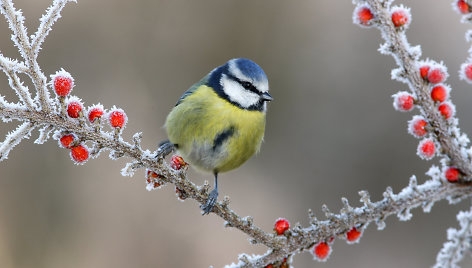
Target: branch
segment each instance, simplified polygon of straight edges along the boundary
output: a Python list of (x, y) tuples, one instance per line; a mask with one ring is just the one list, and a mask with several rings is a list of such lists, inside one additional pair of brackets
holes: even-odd
[(21, 102), (23, 102), (29, 110), (34, 110), (37, 108), (34, 104), (29, 91), (28, 88), (24, 86), (15, 72), (21, 71), (28, 72), (24, 64), (13, 61), (6, 58), (0, 53), (0, 68), (4, 71), (7, 76), (9, 80), (10, 87), (15, 90), (17, 94), (20, 98)]
[(54, 23), (61, 17), (60, 13), (65, 6), (69, 2), (76, 2), (76, 0), (54, 0), (53, 4), (49, 7), (43, 15), (40, 20), (40, 26), (35, 34), (32, 38), (32, 44), (31, 49), (33, 54), (36, 59), (42, 44), (49, 33)]
[(4, 15), (8, 23), (10, 28), (13, 33), (11, 37), (12, 40), (17, 47), (23, 59), (27, 60), (33, 58), (31, 54), (28, 54), (32, 51), (28, 48), (30, 48), (30, 44), (26, 28), (24, 24), (24, 18), (21, 11), (17, 11), (14, 6), (12, 0), (2, 0), (0, 3), (0, 13)]
[[(2, 0), (0, 3), (0, 13), (4, 15), (13, 33), (12, 35), (12, 39), (19, 51), (21, 55), (26, 62), (28, 69), (27, 73), (31, 78), (37, 92), (37, 96), (36, 97), (39, 103), (45, 112), (49, 112), (52, 108), (50, 105), (51, 99), (50, 101), (49, 93), (46, 86), (46, 77), (42, 72), (36, 60), (36, 56), (31, 46), (31, 44), (27, 34), (27, 30), (24, 24), (24, 18), (21, 12), (16, 10), (11, 0)], [(52, 23), (45, 20), (41, 24), (39, 29), (46, 24), (52, 27)], [(39, 34), (37, 41), (38, 45), (43, 40)], [(54, 16), (46, 16), (51, 20), (58, 19)], [(53, 8), (48, 9), (52, 14)], [(68, 1), (59, 1), (63, 3)], [(50, 31), (46, 31), (46, 34)]]
[(13, 132), (9, 133), (3, 143), (1, 143), (0, 148), (0, 161), (2, 161), (8, 158), (9, 153), (12, 148), (20, 143), (22, 139), (30, 137), (31, 131), (34, 129), (35, 125), (29, 122), (26, 122), (22, 124)]
[(445, 242), (442, 249), (440, 251), (437, 256), (436, 263), (433, 268), (440, 268), (444, 267), (455, 268), (460, 267), (456, 264), (462, 260), (466, 251), (470, 251), (472, 239), (472, 209), (467, 212), (462, 211), (457, 215), (457, 219), (460, 224), (460, 230), (449, 228), (447, 231), (447, 236), (449, 241)]
[(437, 177), (427, 181), (421, 185), (416, 185), (414, 180), (398, 194), (394, 194), (388, 189), (384, 194), (384, 198), (377, 202), (370, 202), (367, 192), (360, 191), (361, 199), (365, 206), (354, 208), (350, 208), (345, 202), (345, 208), (341, 210), (339, 214), (326, 213), (327, 220), (323, 221), (319, 221), (314, 218), (311, 219), (312, 225), (303, 229), (293, 229), (286, 235), (287, 239), (284, 243), (284, 247), (278, 250), (271, 251), (261, 256), (250, 257), (246, 256), (242, 258), (251, 262), (240, 261), (238, 264), (234, 264), (229, 267), (263, 267), (266, 265), (282, 259), (287, 256), (298, 253), (301, 250), (308, 250), (316, 243), (320, 241), (328, 241), (334, 237), (345, 239), (346, 233), (354, 226), (365, 226), (374, 221), (379, 229), (385, 228), (385, 220), (388, 216), (396, 214), (402, 220), (407, 220), (411, 218), (410, 210), (417, 207), (422, 206), (425, 212), (429, 212), (433, 204), (437, 201), (445, 199), (449, 199), (449, 203), (455, 203), (472, 195), (472, 187), (468, 185), (452, 184), (444, 182)]
[[(431, 127), (434, 136), (441, 146), (441, 155), (453, 166), (457, 167), (463, 174), (466, 180), (470, 180), (472, 177), (471, 158), (466, 152), (468, 148), (458, 138), (462, 136), (457, 127), (457, 121), (452, 118), (446, 118), (438, 110), (438, 106), (431, 97), (431, 83), (427, 81), (420, 76), (419, 67), (423, 64), (418, 60), (421, 55), (421, 51), (419, 47), (411, 47), (403, 29), (398, 29), (392, 22), (390, 7), (390, 1), (368, 0), (367, 1), (378, 23), (376, 25), (382, 33), (382, 37), (387, 42), (379, 48), (380, 53), (392, 55), (400, 68), (392, 70), (392, 78), (396, 79), (407, 84), (416, 97), (415, 101), (418, 105), (422, 114)], [(453, 129), (457, 129), (457, 133), (449, 133)]]

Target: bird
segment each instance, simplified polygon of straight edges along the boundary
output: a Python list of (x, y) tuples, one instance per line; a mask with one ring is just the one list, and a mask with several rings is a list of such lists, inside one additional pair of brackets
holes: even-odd
[(167, 133), (168, 139), (160, 143), (156, 155), (161, 158), (176, 150), (183, 158), (187, 162), (197, 169), (214, 173), (214, 187), (205, 203), (201, 205), (202, 215), (210, 214), (217, 200), (218, 194), (218, 174), (238, 168), (260, 149), (265, 130), (267, 103), (273, 100), (272, 96), (268, 93), (269, 89), (267, 76), (261, 67), (251, 60), (244, 58), (235, 58), (214, 69), (187, 90), (179, 99), (168, 115), (164, 126)]

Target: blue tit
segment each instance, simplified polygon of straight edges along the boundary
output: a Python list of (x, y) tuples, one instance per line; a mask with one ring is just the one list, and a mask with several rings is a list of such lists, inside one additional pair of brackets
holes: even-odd
[(214, 188), (210, 193), (209, 198), (206, 203), (201, 206), (204, 215), (212, 211), (218, 196), (218, 184), (217, 179), (219, 173), (232, 170), (240, 166), (259, 150), (264, 136), (266, 117), (267, 102), (272, 100), (269, 90), (267, 77), (263, 70), (253, 61), (243, 58), (236, 58), (229, 61), (213, 70), (183, 94), (167, 117), (165, 125), (169, 140), (161, 143), (157, 153), (159, 157), (163, 157), (176, 149), (185, 160), (198, 169), (214, 173)]

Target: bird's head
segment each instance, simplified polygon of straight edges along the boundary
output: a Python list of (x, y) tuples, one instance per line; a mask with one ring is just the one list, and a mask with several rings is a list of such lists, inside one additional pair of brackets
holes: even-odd
[(240, 58), (230, 60), (223, 65), (218, 67), (212, 71), (209, 75), (208, 83), (215, 91), (219, 95), (223, 98), (243, 109), (251, 110), (266, 111), (266, 102), (272, 100), (271, 96), (268, 92), (269, 89), (267, 77), (261, 67), (249, 59)]

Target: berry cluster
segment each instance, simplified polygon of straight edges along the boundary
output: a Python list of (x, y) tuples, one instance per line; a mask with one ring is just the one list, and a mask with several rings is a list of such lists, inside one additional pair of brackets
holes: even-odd
[[(365, 3), (356, 6), (353, 15), (353, 21), (354, 23), (364, 27), (369, 27), (374, 26), (375, 22), (375, 16), (372, 11), (369, 5)], [(411, 14), (409, 8), (402, 6), (396, 6), (391, 8), (391, 21), (396, 28), (400, 29), (404, 29), (408, 27), (411, 21)]]
[[(104, 121), (107, 122), (109, 127), (114, 130), (114, 137), (116, 140), (121, 139), (120, 135), (127, 123), (128, 119), (127, 115), (122, 109), (114, 107), (107, 112), (101, 104), (96, 104), (86, 108), (78, 97), (69, 95), (74, 87), (74, 79), (69, 73), (62, 69), (52, 76), (50, 83), (58, 98), (61, 116), (74, 120), (82, 126), (88, 123), (96, 132), (100, 132)], [(86, 162), (90, 156), (96, 156), (100, 152), (101, 146), (95, 143), (92, 149), (85, 145), (86, 140), (84, 137), (80, 137), (78, 133), (73, 133), (65, 131), (58, 131), (55, 136), (58, 141), (60, 146), (70, 150), (71, 159), (77, 164), (82, 164)], [(147, 185), (146, 189), (150, 191), (160, 188), (166, 182), (165, 177), (148, 169), (145, 176)], [(175, 155), (171, 158), (170, 165), (174, 170), (180, 170), (188, 165), (181, 156)], [(177, 196), (182, 200), (187, 198), (187, 194), (176, 187)], [(110, 157), (114, 158), (123, 155), (117, 152), (111, 152)]]
[[(424, 81), (424, 85), (428, 87), (430, 100), (420, 99), (415, 92), (411, 92), (401, 91), (393, 95), (393, 105), (396, 110), (404, 112), (412, 111), (417, 105), (421, 111), (425, 101), (433, 105), (437, 112), (446, 122), (451, 127), (454, 121), (455, 109), (454, 104), (449, 100), (451, 88), (444, 83), (448, 77), (447, 69), (444, 64), (435, 62), (430, 60), (422, 61), (416, 60), (418, 76)], [(416, 115), (408, 122), (408, 132), (417, 138), (423, 139), (418, 143), (417, 153), (422, 159), (429, 160), (439, 153), (439, 144), (429, 120), (422, 116)], [(354, 11), (353, 16), (353, 22), (364, 27), (378, 26), (379, 22), (371, 8), (366, 2), (359, 2)], [(396, 31), (402, 34), (411, 22), (411, 14), (409, 9), (401, 5), (389, 8), (391, 22)], [(443, 178), (451, 182), (459, 180), (460, 172), (457, 168), (445, 165), (443, 174)], [(465, 63), (461, 66), (460, 74), (461, 78), (472, 84), (472, 56), (469, 61)], [(471, 14), (472, 10), (467, 1), (461, 0), (454, 1), (454, 8), (459, 12), (463, 14)], [(414, 58), (419, 58), (420, 54), (416, 53), (415, 49), (411, 48), (409, 52)], [(387, 54), (392, 54), (387, 45), (380, 49)], [(400, 72), (397, 75), (395, 72), (391, 74), (403, 82)]]
[[(331, 253), (332, 249), (331, 248), (334, 241), (334, 237), (332, 237), (326, 241), (321, 241), (315, 244), (313, 248), (312, 253), (315, 259), (319, 261), (326, 261)], [(290, 232), (286, 232), (290, 229), (290, 223), (284, 218), (280, 218), (276, 220), (274, 226), (274, 230), (277, 235), (281, 235), (290, 236), (291, 234)], [(362, 235), (362, 229), (359, 227), (353, 227), (345, 232), (345, 237), (346, 241), (350, 244), (357, 243)], [(265, 266), (268, 267), (273, 267), (271, 266)]]
[[(77, 120), (82, 125), (88, 123), (98, 131), (100, 130), (101, 125), (101, 121), (104, 116), (108, 119), (109, 126), (115, 130), (115, 132), (120, 132), (125, 126), (127, 121), (127, 117), (124, 111), (118, 108), (112, 108), (107, 114), (106, 112), (101, 104), (98, 104), (85, 108), (82, 102), (78, 97), (69, 95), (75, 86), (73, 77), (69, 73), (62, 69), (53, 75), (52, 74), (50, 83), (57, 96), (60, 103), (61, 115), (69, 118), (72, 120)], [(85, 140), (83, 137), (79, 137), (76, 133), (70, 133), (66, 131), (60, 131), (57, 137), (60, 146), (71, 150), (70, 155), (73, 161), (78, 164), (81, 164), (88, 160), (91, 153), (91, 150), (84, 144)]]
[[(455, 107), (449, 99), (451, 89), (448, 85), (443, 84), (447, 78), (448, 74), (445, 66), (431, 61), (424, 61), (419, 62), (418, 71), (419, 75), (427, 84), (430, 89), (430, 97), (433, 104), (441, 116), (448, 122), (452, 119), (455, 113)], [(426, 160), (432, 159), (437, 153), (439, 145), (435, 140), (432, 131), (432, 129), (428, 122), (423, 116), (416, 115), (408, 122), (408, 132), (417, 138), (422, 138), (417, 149), (417, 154), (422, 158)], [(444, 168), (443, 177), (450, 182), (454, 182), (459, 180), (460, 174), (459, 170), (453, 167), (447, 166)]]

